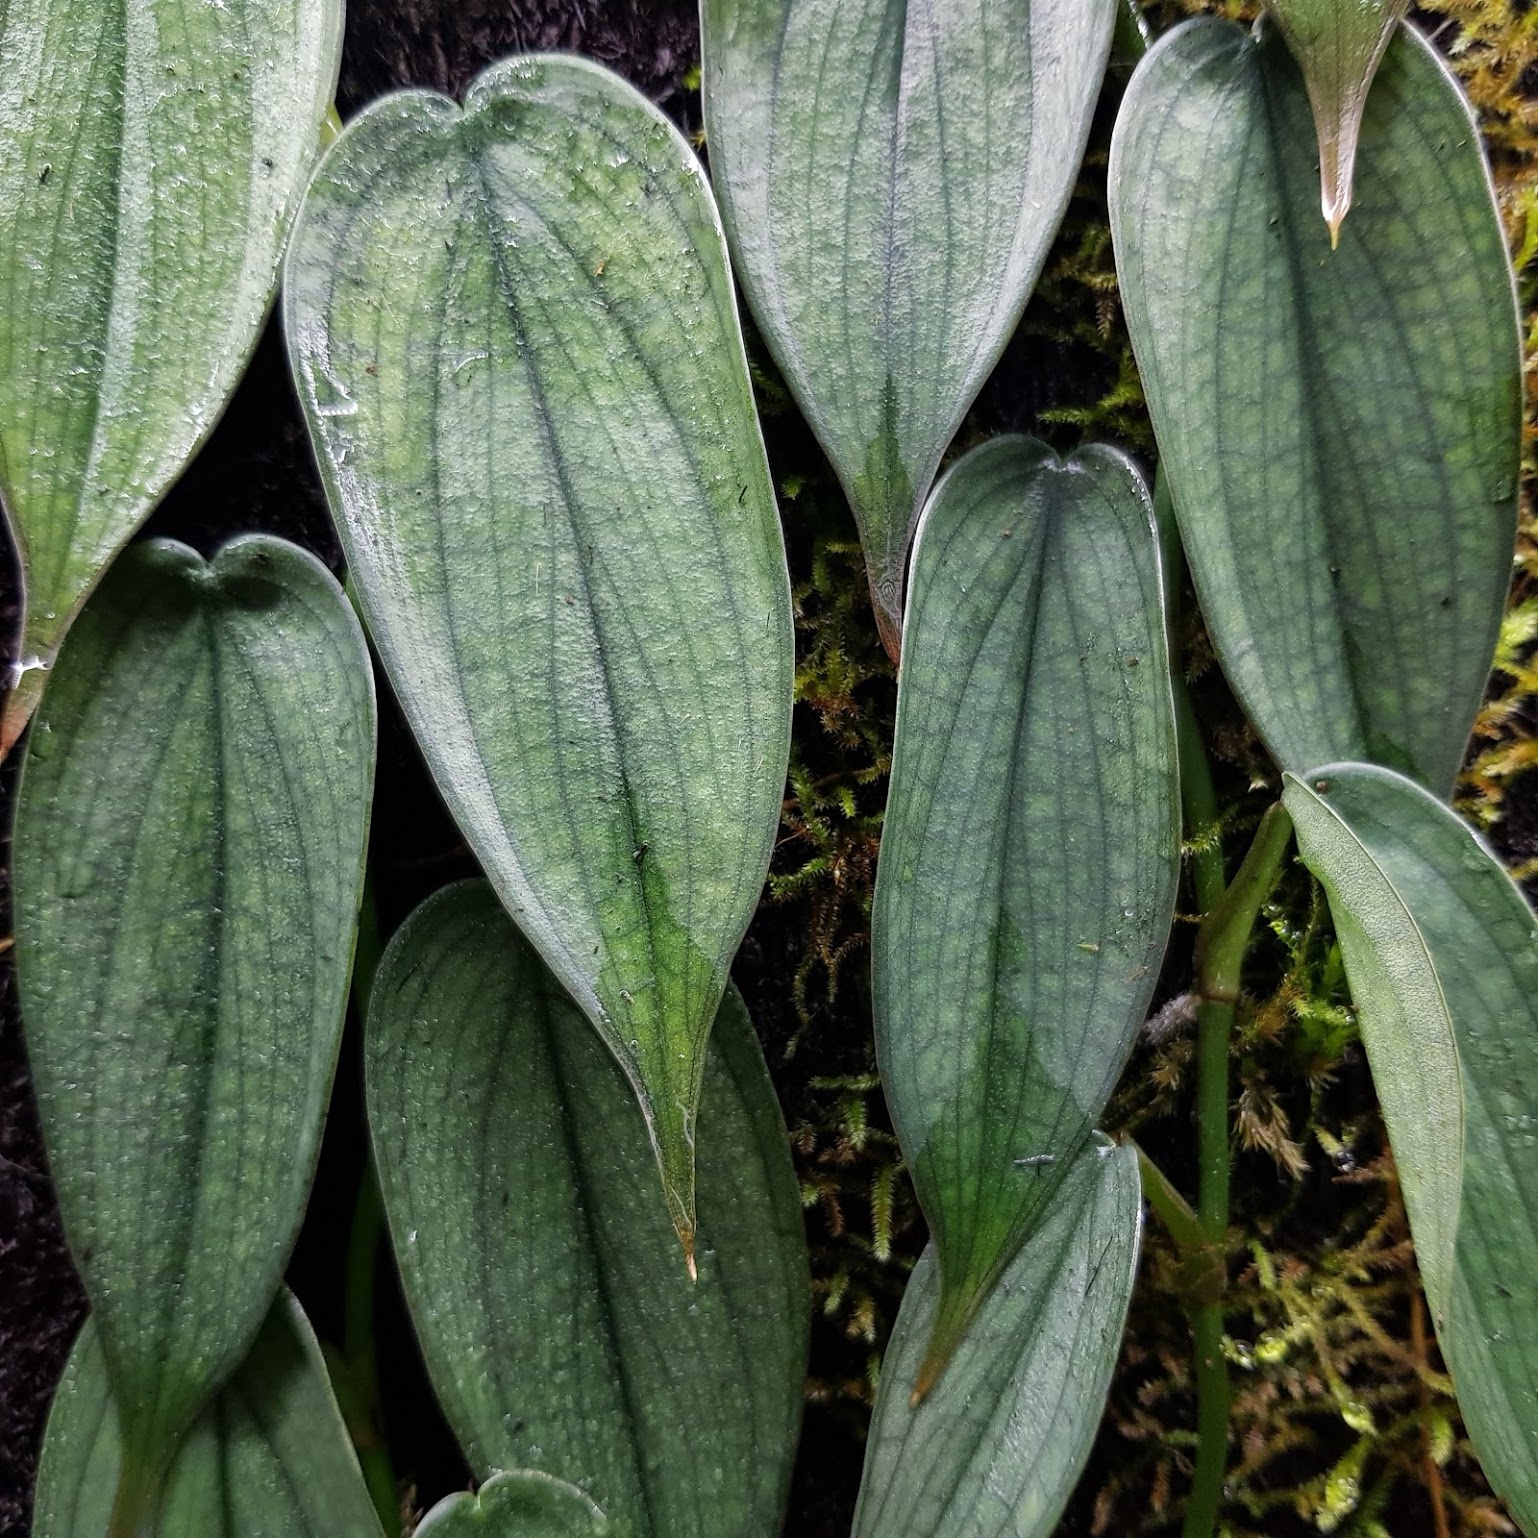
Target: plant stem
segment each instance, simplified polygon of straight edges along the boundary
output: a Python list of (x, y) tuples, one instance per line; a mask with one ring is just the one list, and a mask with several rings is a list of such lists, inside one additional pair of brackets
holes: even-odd
[[(1204, 915), (1197, 939), (1197, 1131), (1199, 1176), (1197, 1218), (1209, 1248), (1221, 1257), (1226, 1254), (1231, 1163), (1229, 1141), (1229, 1066), (1230, 1040), (1244, 957), (1259, 910), (1276, 879), (1292, 833), (1290, 818), (1279, 802), (1268, 809), (1234, 880), (1223, 887), (1221, 846), (1212, 835), (1216, 808), (1205, 754), (1187, 774), (1187, 752), (1181, 752), (1188, 827), (1197, 844), (1194, 875)], [(1208, 1538), (1215, 1530), (1226, 1470), (1230, 1391), (1223, 1347), (1226, 1262), (1218, 1260), (1211, 1296), (1197, 1297), (1192, 1309), (1198, 1413), (1197, 1460), (1183, 1530), (1184, 1538)], [(1188, 700), (1183, 704), (1191, 727), (1180, 739), (1183, 751), (1189, 741), (1198, 742)]]

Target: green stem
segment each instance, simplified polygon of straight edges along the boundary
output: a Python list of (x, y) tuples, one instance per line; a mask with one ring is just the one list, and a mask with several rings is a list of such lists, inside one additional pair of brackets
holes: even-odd
[[(1229, 1121), (1229, 1063), (1232, 1028), (1244, 958), (1258, 912), (1276, 879), (1293, 828), (1280, 803), (1268, 810), (1232, 884), (1225, 881), (1219, 810), (1205, 746), (1179, 666), (1172, 668), (1184, 818), (1197, 906), (1203, 917), (1196, 943), (1197, 996), (1196, 1092), (1198, 1199), (1194, 1217), (1202, 1242), (1181, 1242), (1180, 1231), (1153, 1201), (1185, 1256), (1193, 1335), (1197, 1400), (1197, 1456), (1182, 1538), (1210, 1538), (1215, 1531), (1226, 1476), (1230, 1388), (1223, 1343), (1231, 1164)], [(1155, 486), (1155, 512), (1164, 553), (1167, 608), (1170, 615), (1172, 658), (1179, 655), (1176, 619), (1183, 561), (1172, 503), (1161, 467)]]

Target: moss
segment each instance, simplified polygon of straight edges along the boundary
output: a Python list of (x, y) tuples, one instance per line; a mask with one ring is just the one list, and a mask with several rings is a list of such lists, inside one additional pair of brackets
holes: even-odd
[[(1281, 1538), (1290, 1533), (1473, 1535), (1512, 1532), (1473, 1459), (1427, 1325), (1402, 1206), (1328, 920), (1315, 884), (1295, 865), (1270, 903), (1235, 1030), (1236, 1146), (1229, 1327), (1235, 1394), (1226, 1530), (1231, 1538)], [(804, 939), (794, 964), (794, 1018), (775, 1066), (786, 1101), (811, 1225), (818, 1312), (810, 1396), (840, 1411), (853, 1439), (863, 1430), (885, 1340), (924, 1232), (882, 1104), (871, 1044), (868, 975), (869, 911), (895, 704), (892, 672), (876, 641), (857, 544), (839, 489), (760, 353), (759, 385), (791, 537), (799, 644), (798, 712), (790, 791), (770, 888), (771, 916)], [(1509, 612), (1459, 802), (1525, 880), (1538, 880), (1538, 385), (1538, 11), (1521, 0), (1454, 0), (1416, 18), (1452, 61), (1481, 115), (1521, 284), (1531, 379), (1520, 536)], [(1152, 438), (1119, 305), (1105, 206), (1105, 166), (1118, 83), (1114, 71), (1068, 215), (1016, 337), (964, 427), (953, 453), (996, 431), (1031, 430), (1064, 449), (1099, 436), (1151, 458)], [(1190, 1473), (1195, 1403), (1177, 1257), (1153, 1225), (1103, 1435), (1062, 1530), (1074, 1534), (1175, 1532)], [(1141, 1043), (1106, 1120), (1134, 1133), (1187, 1191), (1195, 1185), (1191, 1135), (1192, 1041), (1180, 1032)], [(1226, 691), (1198, 625), (1182, 638), (1183, 664), (1217, 762), (1224, 810), (1219, 836), (1236, 852), (1274, 794), (1274, 772)], [(1249, 20), (1254, 5), (1171, 0), (1152, 9), (1163, 26), (1196, 9)], [(1191, 926), (1183, 923), (1172, 947), (1163, 993), (1176, 996), (1188, 981)]]

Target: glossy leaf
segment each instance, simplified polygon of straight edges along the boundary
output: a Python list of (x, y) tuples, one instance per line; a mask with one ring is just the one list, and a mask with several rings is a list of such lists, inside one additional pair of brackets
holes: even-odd
[(1111, 156), (1111, 212), (1123, 301), (1200, 606), (1229, 681), (1277, 762), (1297, 774), (1337, 758), (1366, 759), (1408, 772), (1439, 794), (1450, 791), (1486, 679), (1511, 567), (1520, 443), (1519, 356), (1511, 274), (1478, 131), (1453, 77), (1418, 33), (1403, 28), (1389, 47), (1367, 105), (1358, 155), (1355, 211), (1333, 253), (1318, 217), (1316, 166), (1306, 91), (1276, 29), (1263, 27), (1259, 40), (1229, 23), (1197, 19), (1166, 35), (1137, 72), (1119, 115)]
[(796, 1439), (807, 1341), (808, 1281), (799, 1198), (783, 1125), (747, 1013), (734, 992), (724, 1001), (707, 1060), (700, 1128), (699, 1282), (684, 1275), (661, 1205), (654, 1201), (644, 1125), (610, 1056), (506, 918), (489, 886), (475, 881), (447, 889), (422, 906), (390, 945), (375, 983), (366, 1050), (369, 1115), (384, 1200), (406, 1294), (434, 1387), (475, 1473), (538, 1468), (579, 1487), (627, 1538), (749, 1538), (777, 1533)]
[(576, 1488), (546, 1474), (530, 1471), (493, 1475), (474, 1496), (462, 1492), (446, 1498), (429, 1511), (415, 1530), (414, 1538), (521, 1538), (599, 1538), (614, 1531), (600, 1510)]
[(1334, 245), (1351, 201), (1356, 148), (1367, 97), (1386, 46), (1409, 9), (1409, 0), (1266, 0), (1302, 73), (1312, 110), (1319, 152), (1321, 208)]
[(764, 878), (781, 806), (788, 750), (793, 661), (787, 570), (718, 221), (696, 160), (656, 109), (616, 77), (579, 59), (513, 59), (480, 77), (462, 111), (440, 96), (409, 92), (376, 103), (346, 130), (319, 171), (296, 237), (285, 289), (289, 338), (300, 389), (361, 604), (380, 653), (442, 793), (509, 911), (624, 1065), (651, 1126), (670, 1211), (687, 1249), (693, 1220), (693, 1130), (707, 1035)]
[(1538, 1230), (1538, 920), (1493, 855), (1451, 809), (1400, 775), (1368, 766), (1339, 763), (1287, 786), (1304, 856), (1326, 886), (1407, 1201), (1421, 1270), (1466, 1424), (1492, 1484), (1526, 1532), (1538, 1532)]
[(908, 546), (943, 453), (1015, 327), (1064, 213), (1077, 175), (1110, 49), (1117, 0), (702, 0), (704, 106), (711, 163), (736, 266), (760, 329), (842, 481), (861, 532), (877, 619), (890, 654), (898, 655)]
[(965, 1335), (938, 1386), (918, 1403), (912, 1402), (941, 1300), (936, 1252), (932, 1244), (912, 1274), (885, 1358), (854, 1530), (855, 1538), (1045, 1538), (1052, 1533), (1091, 1450), (1115, 1364), (1137, 1268), (1141, 1227), (1141, 1197), (1136, 1155), (1129, 1149), (1093, 1145), (1080, 1151), (1046, 1215), (1008, 1267)]
[[(196, 1423), (174, 1459), (155, 1529), (156, 1538), (381, 1538), (381, 1530), (331, 1391), (318, 1345), (297, 1303), (285, 1292), (274, 1305), (245, 1362)], [(88, 1321), (75, 1345), (53, 1403), (39, 1467), (32, 1538), (100, 1538), (106, 1533), (123, 1450), (104, 1357), (94, 1322)]]
[(146, 1502), (179, 1437), (246, 1353), (276, 1290), (304, 1209), (342, 1029), (366, 838), (375, 746), (372, 677), (361, 631), (335, 579), (310, 555), (277, 539), (256, 535), (230, 542), (212, 562), (168, 540), (136, 545), (119, 560), (73, 628), (29, 740), (15, 829), (16, 958), (27, 1045), (67, 1235), (91, 1299), (125, 1429), (125, 1502)]
[(1092, 447), (1065, 462), (1032, 439), (1003, 437), (974, 450), (942, 479), (919, 531), (899, 693), (895, 749), (873, 916), (873, 1000), (884, 1089), (935, 1242), (943, 1289), (930, 1368), (941, 1365), (980, 1302), (1042, 1213), (1110, 1095), (1153, 992), (1173, 915), (1181, 843), (1177, 759), (1157, 541), (1146, 489), (1127, 458)]
[(22, 558), (26, 613), (0, 729), (0, 752), (8, 751), (34, 708), (62, 638), (90, 589), (209, 433), (243, 370), (269, 307), (288, 230), (313, 164), (337, 75), (342, 31), (343, 0), (228, 0), (171, 7), (146, 0), (10, 0), (0, 11), (0, 206), (0, 488)]

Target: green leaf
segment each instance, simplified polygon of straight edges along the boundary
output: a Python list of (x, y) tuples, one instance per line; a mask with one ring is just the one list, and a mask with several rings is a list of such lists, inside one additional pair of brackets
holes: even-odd
[(1053, 1531), (1093, 1444), (1116, 1360), (1136, 1273), (1141, 1229), (1141, 1204), (1136, 1155), (1131, 1149), (1092, 1145), (1080, 1151), (1043, 1219), (1008, 1268), (961, 1341), (941, 1383), (916, 1405), (915, 1392), (940, 1303), (937, 1255), (932, 1244), (913, 1272), (885, 1358), (854, 1529), (857, 1538), (1043, 1538)]
[(873, 916), (874, 1005), (883, 1085), (934, 1241), (944, 1291), (923, 1390), (1057, 1189), (1111, 1093), (1155, 986), (1174, 911), (1181, 839), (1176, 740), (1157, 543), (1147, 491), (1127, 458), (1095, 446), (1064, 462), (1032, 439), (1000, 438), (971, 452), (942, 479), (920, 527), (900, 681), (896, 741)]
[(1382, 56), (1396, 28), (1408, 12), (1410, 0), (1266, 0), (1304, 77), (1314, 121), (1320, 161), (1319, 180), (1322, 211), (1335, 247), (1341, 225), (1351, 204), (1355, 157), (1366, 101)]
[[(285, 1291), (274, 1304), (243, 1365), (193, 1426), (172, 1464), (155, 1538), (380, 1538), (381, 1531), (327, 1379), (319, 1348), (298, 1304)], [(88, 1320), (71, 1354), (51, 1410), (38, 1472), (33, 1538), (101, 1538), (106, 1531), (123, 1451), (102, 1346), (94, 1321)]]
[(1303, 854), (1327, 889), (1405, 1192), (1423, 1278), (1466, 1424), (1492, 1485), (1527, 1533), (1538, 1533), (1538, 1344), (1531, 1323), (1538, 1315), (1538, 920), (1493, 855), (1451, 809), (1399, 774), (1364, 765), (1337, 763), (1287, 785), (1287, 800), (1309, 818), (1298, 826)]
[(602, 1512), (578, 1489), (546, 1474), (526, 1470), (495, 1475), (473, 1496), (463, 1492), (447, 1497), (428, 1512), (416, 1529), (414, 1538), (520, 1538), (599, 1538), (613, 1531)]
[(180, 1436), (247, 1351), (276, 1290), (304, 1209), (342, 1028), (368, 824), (374, 753), (374, 691), (363, 635), (337, 583), (312, 555), (265, 535), (234, 540), (210, 563), (173, 541), (142, 543), (123, 554), (73, 628), (30, 737), (17, 812), (14, 865), (18, 981), (29, 1054), (67, 1235), (91, 1298), (125, 1429), (125, 1511), (147, 1501)]
[(1333, 759), (1369, 759), (1409, 773), (1440, 794), (1451, 788), (1487, 676), (1512, 562), (1520, 445), (1520, 362), (1511, 273), (1478, 130), (1453, 77), (1420, 35), (1403, 28), (1387, 50), (1362, 122), (1354, 212), (1334, 253), (1318, 217), (1316, 161), (1305, 88), (1274, 27), (1256, 39), (1229, 23), (1197, 19), (1166, 35), (1136, 73), (1118, 120), (1111, 156), (1110, 203), (1123, 301), (1199, 602), (1227, 677), (1276, 761), (1296, 774)]
[(907, 554), (916, 523), (948, 443), (1016, 326), (1067, 205), (1083, 154), (1112, 39), (1117, 0), (703, 0), (704, 107), (711, 164), (739, 276), (761, 331), (844, 486), (861, 533), (875, 611), (888, 652), (898, 656)]
[(415, 912), (389, 947), (375, 983), (365, 1050), (369, 1112), (380, 1182), (407, 1299), (438, 1398), (478, 1477), (507, 1468), (539, 1468), (576, 1485), (605, 1511), (620, 1538), (746, 1538), (778, 1532), (797, 1432), (807, 1342), (809, 1287), (798, 1191), (774, 1094), (741, 999), (728, 993), (711, 1039), (701, 1112), (699, 1280), (692, 1285), (680, 1266), (665, 1215), (654, 1199), (645, 1128), (616, 1064), (513, 927), (487, 884), (471, 881), (439, 893)]
[(296, 375), (362, 607), (382, 658), (442, 793), (509, 911), (623, 1064), (649, 1121), (671, 1214), (688, 1250), (693, 1221), (693, 1131), (707, 1035), (766, 873), (784, 789), (793, 683), (792, 629), (785, 559), (718, 220), (697, 161), (656, 109), (616, 77), (576, 58), (512, 59), (479, 78), (461, 111), (443, 97), (409, 92), (376, 103), (346, 130), (325, 161), (306, 204), (287, 273), (286, 316)]
[(168, 7), (145, 0), (8, 0), (0, 9), (0, 142), (8, 147), (0, 162), (0, 488), (21, 555), (25, 601), (20, 653), (0, 727), (0, 753), (8, 751), (33, 711), (61, 641), (88, 592), (210, 432), (244, 368), (273, 297), (283, 245), (316, 156), (340, 58), (343, 0), (235, 0)]

